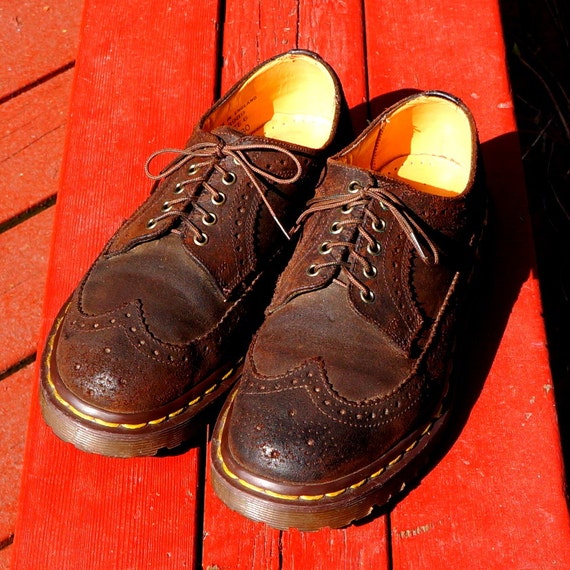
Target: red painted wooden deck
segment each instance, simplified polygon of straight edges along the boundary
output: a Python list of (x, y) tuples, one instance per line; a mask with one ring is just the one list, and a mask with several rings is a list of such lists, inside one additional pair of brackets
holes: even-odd
[[(0, 105), (2, 184), (0, 195), (0, 296), (4, 326), (0, 327), (0, 473), (0, 568), (108, 569), (171, 568), (250, 569), (387, 568), (420, 570), (444, 567), (499, 569), (570, 568), (570, 525), (563, 492), (564, 482), (530, 228), (496, 0), (354, 0), (206, 1), (169, 0), (114, 2), (86, 0), (80, 33), (82, 4), (79, 0), (29, 1), (0, 6)], [(194, 123), (215, 97), (259, 61), (294, 46), (317, 50), (334, 66), (343, 82), (357, 130), (379, 111), (387, 95), (404, 89), (444, 88), (463, 98), (472, 109), (479, 125), (489, 183), (497, 209), (497, 282), (489, 306), (493, 326), (481, 366), (490, 368), (483, 389), (458, 440), (436, 468), (391, 513), (348, 529), (310, 533), (275, 531), (230, 512), (214, 497), (205, 467), (206, 445), (174, 457), (119, 460), (87, 455), (56, 439), (42, 422), (37, 401), (34, 355), (58, 309), (113, 231), (149, 192), (142, 166), (151, 151), (184, 142)]]
[(2, 174), (0, 184), (0, 308), (3, 324), (0, 328), (0, 549), (0, 569), (10, 566), (26, 434), (34, 377), (34, 362), (41, 317), (54, 215), (54, 203), (58, 186), (68, 113), (74, 62), (77, 52), (82, 1), (57, 0), (52, 2), (25, 1), (3, 2), (0, 6), (0, 162)]

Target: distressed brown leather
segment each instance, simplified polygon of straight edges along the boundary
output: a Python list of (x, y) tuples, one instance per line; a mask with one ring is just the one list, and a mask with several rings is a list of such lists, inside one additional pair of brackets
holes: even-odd
[[(466, 293), (486, 219), (487, 196), (478, 164), (476, 130), (470, 113), (461, 102), (446, 94), (429, 91), (402, 101), (376, 119), (354, 143), (327, 162), (326, 175), (299, 224), (300, 239), (290, 262), (281, 276), (265, 319), (248, 350), (242, 378), (224, 408), (214, 435), (213, 463), (218, 486), (231, 507), (284, 529), (300, 518), (303, 508), (315, 518), (303, 528), (318, 528), (333, 519), (319, 518), (325, 510), (343, 509), (358, 492), (368, 492), (369, 509), (381, 500), (372, 486), (382, 479), (377, 474), (388, 468), (397, 471), (400, 459), (419, 442), (426, 427), (441, 416), (441, 407), (448, 390), (450, 363)], [(366, 146), (391, 144), (382, 138), (384, 129), (404, 106), (421, 105), (431, 100), (451, 107), (450, 114), (460, 116), (467, 130), (470, 159), (465, 165), (465, 185), (454, 195), (436, 195), (388, 174), (358, 164)], [(266, 514), (272, 500), (281, 514), (273, 519)], [(230, 488), (250, 496), (236, 501)], [(258, 506), (243, 506), (259, 499)], [(256, 486), (258, 493), (240, 482)], [(445, 143), (454, 146), (453, 137)]]
[[(312, 52), (294, 51), (269, 60), (251, 72), (203, 116), (184, 149), (177, 151), (174, 161), (159, 174), (149, 199), (123, 224), (87, 273), (57, 320), (45, 354), (42, 384), (48, 406), (57, 406), (74, 421), (90, 428), (108, 430), (113, 439), (113, 424), (128, 424), (130, 432), (137, 432), (132, 426), (145, 423), (143, 430), (155, 429), (148, 423), (188, 409), (188, 403), (197, 401), (219, 386), (228, 370), (235, 369), (263, 315), (288, 249), (286, 235), (314, 190), (331, 144), (335, 144), (341, 112), (342, 93), (334, 72)], [(260, 83), (267, 68), (279, 79), (278, 66), (283, 63), (289, 69), (283, 90), (298, 64), (318, 74), (330, 89), (320, 95), (317, 84), (302, 86), (330, 108), (330, 120), (321, 148), (304, 147), (304, 140), (278, 140), (259, 134), (246, 134), (223, 123), (234, 106), (233, 99), (253, 76)], [(95, 449), (62, 435), (90, 451), (115, 455), (114, 449)], [(272, 108), (272, 101), (266, 101), (263, 108)], [(49, 421), (57, 432), (57, 419)], [(157, 426), (158, 431), (168, 425), (168, 421)], [(61, 407), (61, 399), (71, 407)]]

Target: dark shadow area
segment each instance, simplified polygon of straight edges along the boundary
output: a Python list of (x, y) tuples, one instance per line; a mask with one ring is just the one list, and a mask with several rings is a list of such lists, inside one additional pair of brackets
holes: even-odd
[(405, 498), (442, 459), (458, 439), (482, 390), (491, 368), (522, 285), (528, 278), (533, 263), (532, 250), (532, 233), (528, 223), (523, 222), (527, 211), (524, 193), (524, 183), (520, 164), (519, 141), (516, 133), (509, 133), (489, 141), (481, 146), (481, 153), (490, 196), (489, 222), (474, 280), (470, 287), (468, 301), (460, 309), (467, 312), (462, 316), (468, 325), (459, 333), (453, 352), (453, 372), (450, 379), (451, 391), (449, 406), (450, 410), (443, 429), (435, 436), (437, 440), (419, 463), (410, 468), (404, 479), (407, 483), (404, 491), (394, 484), (394, 497), (386, 506), (375, 510), (367, 517), (354, 524), (360, 525), (390, 512), (398, 502)]
[(520, 141), (522, 158), (531, 213), (553, 384), (555, 393), (566, 473), (570, 473), (570, 233), (570, 3), (565, 0), (500, 0), (507, 56)]

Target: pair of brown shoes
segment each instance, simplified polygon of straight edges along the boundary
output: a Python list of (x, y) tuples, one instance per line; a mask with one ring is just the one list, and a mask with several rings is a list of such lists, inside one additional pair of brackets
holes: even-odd
[(148, 174), (157, 181), (148, 200), (118, 230), (61, 311), (48, 338), (43, 358), (40, 395), (44, 418), (58, 436), (85, 451), (120, 457), (151, 455), (187, 441), (201, 427), (241, 375), (219, 416), (212, 439), (212, 478), (217, 493), (232, 509), (280, 528), (341, 527), (368, 514), (374, 505), (382, 505), (412, 477), (444, 424), (449, 411), (451, 357), (486, 218), (486, 195), (478, 166), (478, 142), (473, 118), (462, 102), (447, 93), (426, 92), (407, 97), (381, 114), (356, 140), (340, 151), (346, 110), (340, 84), (333, 70), (314, 53), (295, 50), (266, 61), (239, 82), (202, 117), (186, 146), (160, 174)]

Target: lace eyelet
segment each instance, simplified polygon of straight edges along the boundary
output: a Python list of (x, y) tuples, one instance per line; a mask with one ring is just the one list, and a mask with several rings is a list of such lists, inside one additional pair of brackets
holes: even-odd
[(227, 186), (231, 186), (235, 183), (237, 179), (236, 175), (232, 172), (226, 172), (222, 177), (222, 183)]
[(181, 183), (177, 183), (173, 190), (173, 193), (176, 194), (180, 194), (184, 191), (184, 187)]
[(158, 222), (153, 218), (150, 218), (147, 223), (147, 227), (148, 229), (152, 229), (155, 228)]
[(368, 289), (366, 292), (360, 291), (360, 297), (363, 302), (369, 304), (373, 303), (375, 300), (375, 296), (374, 292)]
[(341, 213), (346, 215), (351, 213), (353, 210), (353, 206), (348, 207), (347, 205), (343, 205), (340, 209), (341, 209)]
[(215, 224), (217, 222), (217, 218), (215, 214), (209, 212), (203, 216), (202, 219), (203, 224), (207, 226), (211, 226)]
[(329, 231), (332, 234), (340, 234), (342, 231), (342, 227), (339, 222), (336, 221), (331, 224)]
[(320, 254), (325, 255), (331, 252), (332, 250), (328, 242), (324, 242), (319, 246), (318, 251)]
[(203, 232), (202, 232), (199, 237), (194, 237), (194, 243), (199, 246), (204, 246), (208, 241), (208, 235)]
[(367, 245), (366, 251), (371, 255), (376, 256), (380, 255), (381, 251), (381, 247), (379, 243), (375, 240), (374, 245), (370, 244)]
[(191, 177), (192, 176), (198, 173), (200, 169), (200, 166), (195, 164), (191, 164), (188, 169), (188, 173)]
[(161, 208), (163, 212), (167, 212), (171, 210), (172, 209), (172, 205), (167, 201), (165, 201), (162, 206)]
[(217, 196), (212, 196), (211, 201), (213, 205), (219, 206), (225, 203), (226, 199), (226, 195), (222, 192), (218, 192)]
[(375, 232), (380, 233), (384, 232), (386, 228), (386, 224), (385, 220), (381, 219), (377, 220), (372, 223), (372, 228)]
[(371, 266), (363, 268), (363, 273), (366, 278), (371, 279), (376, 277), (377, 275), (377, 268), (373, 265), (369, 265)]
[(319, 271), (314, 264), (311, 264), (308, 268), (306, 272), (306, 274), (310, 277), (314, 277), (318, 275)]
[(356, 193), (363, 188), (362, 187), (361, 185), (358, 181), (354, 180), (348, 184), (347, 188), (348, 192), (352, 194)]

